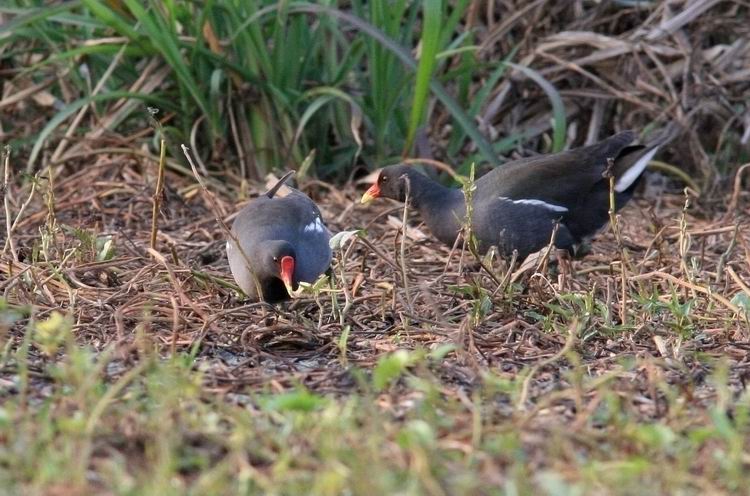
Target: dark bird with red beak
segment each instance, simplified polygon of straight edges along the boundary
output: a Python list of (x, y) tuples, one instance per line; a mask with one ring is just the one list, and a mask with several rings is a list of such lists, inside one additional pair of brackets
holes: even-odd
[(332, 255), (329, 241), (331, 234), (323, 222), (319, 208), (309, 197), (294, 188), (285, 196), (276, 196), (279, 189), (294, 171), (284, 176), (264, 194), (253, 200), (237, 215), (232, 228), (232, 236), (227, 242), (227, 254), (231, 271), (237, 283), (250, 299), (276, 303), (289, 299), (293, 291), (297, 289), (300, 282), (313, 283), (330, 265)]
[[(557, 248), (571, 249), (604, 226), (609, 218), (610, 183), (605, 171), (614, 177), (615, 208), (620, 209), (629, 201), (648, 163), (668, 136), (646, 145), (634, 143), (638, 135), (631, 131), (624, 131), (593, 145), (553, 154), (530, 157), (506, 163), (476, 180), (472, 198), (471, 231), (477, 240), (480, 254), (495, 245), (501, 255), (508, 257), (516, 250), (521, 258), (542, 249), (550, 242), (555, 224), (559, 224), (555, 239)], [(366, 203), (378, 197), (384, 197), (404, 202), (408, 198), (411, 206), (417, 210), (434, 236), (447, 245), (452, 246), (466, 221), (466, 201), (463, 190), (443, 186), (410, 167), (395, 165), (382, 169), (377, 180), (362, 196), (361, 202)]]

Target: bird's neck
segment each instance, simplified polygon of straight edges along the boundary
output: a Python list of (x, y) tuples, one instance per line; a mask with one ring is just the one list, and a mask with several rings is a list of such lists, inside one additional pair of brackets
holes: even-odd
[(424, 221), (434, 236), (444, 243), (452, 245), (463, 224), (465, 213), (465, 201), (463, 191), (459, 189), (446, 187), (421, 174), (410, 177), (410, 205), (419, 211)]

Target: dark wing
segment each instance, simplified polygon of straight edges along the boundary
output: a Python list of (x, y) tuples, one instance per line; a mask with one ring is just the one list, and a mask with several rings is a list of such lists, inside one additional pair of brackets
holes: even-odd
[(586, 194), (598, 183), (602, 181), (602, 174), (606, 168), (608, 158), (616, 159), (623, 149), (635, 140), (636, 136), (633, 131), (624, 131), (596, 144), (589, 146), (554, 154), (525, 158), (502, 165), (477, 181), (476, 195), (499, 196), (515, 200), (534, 199), (571, 209), (577, 205), (582, 195)]
[[(478, 238), (482, 240), (485, 249), (495, 245), (505, 256), (510, 256), (515, 249), (523, 257), (539, 250), (549, 244), (555, 224), (567, 213), (567, 209), (557, 205), (549, 204), (539, 200), (516, 200), (498, 196), (476, 204), (473, 219), (473, 228)], [(556, 246), (567, 249), (574, 241), (564, 224), (560, 224), (555, 239)]]
[(329, 268), (332, 257), (329, 241), (331, 237), (331, 233), (324, 222), (318, 206), (305, 194), (291, 187), (291, 192), (285, 197), (276, 201), (283, 202), (288, 211), (293, 212), (298, 220), (296, 236), (293, 242), (298, 254), (297, 266), (295, 270), (295, 274), (299, 281), (312, 283)]

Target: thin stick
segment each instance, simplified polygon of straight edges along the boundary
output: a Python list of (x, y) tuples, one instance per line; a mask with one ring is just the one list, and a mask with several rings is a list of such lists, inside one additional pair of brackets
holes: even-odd
[(164, 138), (161, 138), (160, 143), (160, 154), (157, 181), (152, 201), (152, 219), (150, 243), (150, 247), (152, 250), (156, 250), (156, 246), (158, 226), (158, 219), (163, 193), (165, 171), (166, 153), (166, 142)]
[[(67, 130), (50, 158), (50, 162), (56, 162), (62, 155), (79, 126), (81, 121), (93, 104), (89, 103), (81, 108), (71, 123), (67, 126)], [(124, 43), (121, 47), (91, 92), (91, 97), (98, 94), (112, 75), (115, 69), (120, 63), (125, 52), (128, 47), (128, 43)]]
[(638, 275), (630, 276), (629, 280), (634, 281), (648, 279), (654, 276), (656, 276), (697, 292), (708, 296), (734, 312), (739, 313), (741, 309), (722, 296), (713, 292), (710, 288), (706, 288), (699, 285), (684, 281), (670, 274), (659, 271), (653, 271), (648, 273)]
[(615, 186), (614, 159), (608, 157), (607, 162), (607, 167), (604, 172), (603, 177), (608, 178), (609, 184), (609, 208), (608, 212), (611, 227), (621, 253), (622, 259), (620, 263), (622, 268), (621, 275), (621, 292), (620, 319), (621, 325), (626, 325), (626, 316), (627, 282), (628, 281), (627, 274), (627, 254), (624, 248), (618, 223), (616, 214), (615, 191)]
[[(36, 174), (31, 184), (31, 189), (27, 198), (20, 208), (12, 225), (8, 234), (3, 250), (2, 255), (4, 256), (6, 251), (9, 246), (10, 240), (23, 215), (33, 198), (40, 177)], [(7, 209), (6, 212), (7, 215)]]
[[(343, 328), (345, 323), (346, 317), (352, 306), (352, 296), (349, 290), (348, 284), (346, 280), (346, 263), (359, 237), (353, 237), (346, 250), (341, 250), (342, 257), (339, 261), (339, 266), (342, 283), (342, 287), (345, 298), (344, 308), (339, 311), (340, 324)], [(332, 297), (335, 298), (335, 291)]]
[(750, 296), (750, 287), (742, 281), (731, 266), (728, 266), (726, 269), (730, 276), (747, 295)]
[[(201, 123), (205, 118), (205, 114), (196, 120), (193, 125), (190, 135), (190, 142), (193, 149), (197, 149), (197, 133)], [(196, 161), (200, 167), (203, 174), (208, 175), (208, 171), (205, 164), (201, 158), (199, 153), (195, 153), (194, 157)]]
[(538, 363), (530, 370), (528, 375), (524, 378), (520, 395), (516, 405), (518, 409), (522, 409), (526, 402), (531, 381), (534, 375), (542, 368), (555, 362), (561, 358), (572, 349), (575, 343), (578, 332), (578, 322), (576, 318), (571, 324), (569, 328), (569, 335), (562, 349), (552, 356)]
[(740, 194), (742, 190), (741, 186), (742, 180), (742, 175), (744, 171), (750, 169), (750, 163), (746, 163), (739, 168), (736, 172), (734, 180), (733, 193), (729, 202), (727, 210), (727, 214), (734, 214), (736, 215), (739, 204), (739, 200)]
[(493, 292), (492, 296), (493, 298), (502, 290), (503, 292), (511, 280), (511, 277), (514, 271), (513, 270), (516, 264), (518, 256), (518, 250), (513, 250), (511, 258), (504, 276), (494, 292)]
[[(691, 244), (691, 238), (687, 233), (687, 215), (690, 204), (690, 199), (687, 188), (684, 189), (685, 200), (679, 222), (679, 230), (678, 245), (680, 257), (680, 266), (685, 277), (691, 284), (694, 283), (694, 278), (691, 271), (688, 266), (688, 254)], [(691, 295), (694, 299), (696, 296), (694, 290)]]
[[(441, 276), (445, 276), (448, 270), (453, 256), (458, 246), (459, 242), (463, 240), (463, 237), (460, 231), (455, 239), (448, 256)], [(460, 269), (459, 272), (460, 274)]]
[(175, 291), (180, 298), (182, 304), (190, 307), (196, 315), (198, 315), (204, 322), (208, 320), (209, 316), (199, 308), (195, 302), (185, 293), (173, 269), (164, 256), (154, 250), (150, 249), (148, 250), (152, 257), (166, 269), (168, 277)]
[[(252, 267), (250, 260), (237, 238), (223, 220), (213, 195), (208, 189), (199, 173), (195, 164), (191, 156), (189, 148), (182, 144), (180, 145), (186, 158), (191, 167), (193, 175), (205, 193), (213, 214), (216, 221), (230, 240), (234, 243), (235, 248), (237, 248), (242, 256), (247, 267)], [(261, 286), (254, 273), (249, 271), (252, 276), (256, 286), (257, 295), (260, 300), (264, 300)]]
[[(10, 147), (5, 145), (2, 156), (3, 170), (4, 168), (2, 190), (6, 221), (6, 225), (7, 243), (10, 248), (14, 261), (18, 262), (18, 257), (12, 237), (12, 232), (9, 194), (10, 192)], [(3, 256), (5, 253), (5, 249), (3, 249)]]
[(405, 159), (401, 162), (408, 165), (425, 164), (430, 165), (440, 170), (449, 174), (454, 179), (458, 180), (462, 177), (454, 171), (452, 167), (445, 163), (436, 160), (424, 158), (420, 158), (416, 159)]
[(548, 245), (545, 247), (543, 255), (540, 258), (534, 271), (540, 273), (545, 272), (548, 265), (548, 262), (551, 255), (552, 251), (555, 247), (556, 236), (559, 229), (560, 223), (556, 221), (553, 225), (553, 228)]
[(402, 278), (403, 283), (406, 296), (406, 301), (410, 312), (413, 313), (413, 307), (410, 294), (407, 273), (407, 268), (405, 255), (407, 232), (406, 234), (407, 224), (408, 208), (410, 197), (410, 182), (408, 176), (403, 176), (406, 187), (406, 192), (402, 220), (402, 236), (400, 246), (400, 262)]
[(359, 237), (358, 239), (377, 255), (380, 258), (389, 265), (395, 270), (400, 270), (399, 266), (397, 265), (389, 258), (376, 246), (370, 242), (370, 241), (363, 237)]
[(174, 295), (170, 295), (170, 302), (172, 306), (173, 311), (172, 320), (172, 333), (170, 349), (170, 356), (175, 358), (176, 352), (177, 340), (179, 332), (179, 307), (175, 298)]

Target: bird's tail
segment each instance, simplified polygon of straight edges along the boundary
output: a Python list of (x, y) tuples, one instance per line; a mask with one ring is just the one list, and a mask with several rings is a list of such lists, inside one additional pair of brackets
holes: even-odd
[(624, 192), (634, 185), (645, 169), (649, 162), (663, 145), (676, 138), (679, 134), (681, 130), (680, 126), (675, 122), (671, 122), (664, 127), (650, 134), (647, 140), (642, 145), (632, 145), (627, 147), (621, 151), (616, 161), (616, 173), (617, 181), (615, 185), (615, 190), (619, 193)]
[(277, 181), (265, 194), (267, 197), (272, 199), (278, 191), (291, 176), (295, 174), (296, 170), (292, 170), (288, 172)]

